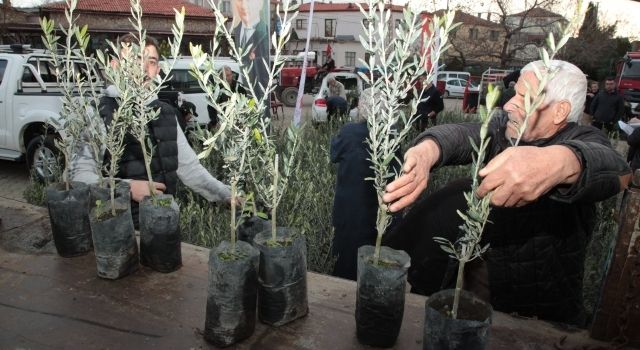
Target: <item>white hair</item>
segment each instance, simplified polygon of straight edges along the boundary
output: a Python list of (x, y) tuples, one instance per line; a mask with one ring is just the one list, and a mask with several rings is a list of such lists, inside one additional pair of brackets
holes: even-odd
[[(565, 100), (569, 102), (571, 106), (571, 110), (567, 118), (568, 122), (576, 122), (582, 115), (586, 97), (587, 80), (585, 75), (578, 67), (571, 63), (559, 60), (551, 60), (551, 69), (557, 71), (553, 77), (547, 84), (545, 90), (546, 94), (545, 103), (557, 102)], [(541, 60), (531, 62), (522, 68), (521, 72), (533, 72), (535, 66), (543, 73), (545, 69)]]

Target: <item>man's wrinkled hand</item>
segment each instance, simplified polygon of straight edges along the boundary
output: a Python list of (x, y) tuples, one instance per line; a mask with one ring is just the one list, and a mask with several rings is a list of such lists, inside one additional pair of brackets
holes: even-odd
[[(149, 185), (148, 181), (144, 180), (132, 180), (128, 183), (130, 184), (131, 198), (135, 201), (139, 203), (147, 196), (151, 196), (150, 192)], [(166, 190), (166, 186), (163, 183), (153, 182), (153, 185), (155, 189), (155, 194), (162, 194)]]
[(478, 196), (483, 197), (492, 191), (491, 202), (494, 206), (509, 207), (518, 207), (533, 202), (559, 184), (570, 184), (577, 180), (580, 169), (580, 164), (574, 153), (568, 148), (564, 146), (535, 147), (530, 146), (510, 147), (492, 159), (479, 173), (483, 179), (477, 191)]
[(427, 187), (430, 170), (439, 157), (439, 149), (433, 140), (426, 140), (408, 150), (405, 155), (405, 160), (402, 171), (402, 175), (386, 186), (386, 192), (383, 196), (383, 201), (389, 204), (388, 209), (391, 212), (396, 212), (406, 207), (414, 202)]

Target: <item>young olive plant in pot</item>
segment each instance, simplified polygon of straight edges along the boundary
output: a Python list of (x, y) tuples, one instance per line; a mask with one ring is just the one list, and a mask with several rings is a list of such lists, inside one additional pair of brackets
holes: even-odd
[[(458, 262), (456, 285), (454, 290), (446, 290), (435, 293), (426, 300), (423, 349), (466, 349), (473, 350), (486, 348), (489, 340), (492, 311), (491, 305), (481, 300), (469, 292), (463, 290), (465, 265), (476, 258), (480, 258), (489, 248), (488, 244), (481, 246), (482, 235), (489, 218), (491, 193), (483, 198), (477, 198), (476, 193), (480, 183), (478, 174), (486, 160), (487, 150), (490, 146), (491, 139), (488, 135), (489, 124), (494, 114), (494, 108), (500, 96), (499, 90), (489, 85), (485, 106), (481, 106), (479, 113), (481, 125), (479, 138), (470, 140), (475, 151), (472, 164), (472, 188), (464, 194), (468, 207), (465, 212), (458, 211), (458, 215), (462, 218), (461, 234), (455, 244), (441, 237), (434, 237), (435, 241), (440, 244), (442, 249)], [(557, 44), (552, 31), (548, 34), (547, 47), (541, 49), (542, 68), (534, 67), (534, 72), (539, 84), (535, 89), (525, 81), (524, 108), (524, 120), (518, 129), (518, 135), (512, 146), (517, 148), (527, 128), (529, 118), (541, 106), (545, 99), (545, 90), (548, 83), (558, 71), (551, 61), (569, 39), (586, 10), (582, 2), (578, 0), (576, 13), (566, 26), (561, 27), (561, 37)]]
[[(258, 317), (264, 323), (275, 326), (280, 326), (305, 316), (308, 312), (306, 271), (307, 258), (306, 238), (291, 228), (277, 226), (277, 208), (287, 188), (289, 179), (296, 168), (296, 155), (300, 142), (300, 129), (293, 123), (283, 131), (286, 139), (283, 149), (279, 149), (276, 140), (276, 131), (269, 118), (264, 117), (267, 111), (268, 98), (275, 87), (274, 82), (284, 64), (282, 54), (285, 44), (289, 41), (293, 21), (298, 13), (294, 12), (298, 6), (292, 4), (290, 0), (284, 0), (277, 8), (281, 25), (280, 35), (272, 34), (271, 43), (274, 53), (271, 64), (257, 60), (253, 64), (264, 64), (268, 69), (268, 77), (266, 82), (247, 86), (248, 93), (256, 102), (256, 107), (261, 116), (258, 127), (253, 130), (253, 149), (255, 153), (249, 165), (250, 173), (249, 184), (256, 196), (271, 213), (271, 224), (269, 229), (257, 234), (253, 240), (253, 244), (260, 252), (258, 299)], [(238, 52), (232, 44), (232, 54), (240, 62), (240, 57), (247, 52)], [(241, 71), (245, 81), (249, 81), (248, 67), (242, 66)], [(226, 40), (232, 41), (231, 35), (225, 31)]]
[[(387, 20), (390, 15), (390, 10), (383, 1), (370, 0), (367, 9), (359, 8), (367, 20), (364, 30), (365, 36), (360, 39), (363, 46), (370, 54), (370, 60), (364, 63), (371, 73), (361, 75), (366, 84), (371, 86), (370, 90), (362, 94), (361, 99), (370, 98), (367, 118), (369, 158), (374, 176), (369, 179), (376, 191), (379, 204), (376, 221), (376, 245), (364, 245), (358, 249), (357, 273), (356, 324), (358, 340), (363, 344), (381, 347), (393, 347), (400, 330), (403, 316), (405, 288), (410, 258), (406, 252), (381, 246), (382, 237), (392, 219), (382, 199), (386, 186), (396, 175), (392, 169), (394, 163), (399, 163), (397, 156), (401, 143), (411, 129), (414, 115), (424, 90), (416, 92), (412, 82), (415, 78), (425, 75), (428, 82), (433, 80), (433, 66), (426, 70), (428, 58), (437, 63), (441, 52), (446, 51), (447, 36), (452, 27), (452, 16), (441, 19), (435, 18), (431, 26), (431, 33), (440, 32), (440, 41), (436, 47), (433, 35), (421, 37), (424, 20), (421, 15), (421, 9), (405, 8), (400, 25), (395, 32), (395, 37), (389, 35), (390, 28)], [(401, 103), (411, 91), (419, 97), (411, 101), (408, 108)], [(415, 47), (432, 47), (429, 58), (427, 49), (416, 53)], [(383, 76), (374, 80), (373, 73), (377, 69)]]
[(160, 272), (172, 272), (182, 267), (179, 209), (178, 205), (171, 194), (156, 194), (154, 179), (151, 166), (154, 151), (157, 146), (156, 136), (148, 134), (151, 128), (161, 127), (167, 122), (158, 119), (163, 102), (159, 101), (157, 97), (160, 88), (170, 77), (169, 73), (179, 56), (181, 42), (184, 31), (184, 8), (179, 11), (174, 9), (175, 15), (175, 23), (172, 27), (173, 37), (170, 41), (171, 59), (160, 62), (161, 68), (166, 74), (162, 78), (157, 75), (153, 79), (149, 76), (144, 65), (158, 63), (149, 60), (146, 42), (146, 33), (142, 26), (142, 10), (138, 0), (132, 2), (134, 35), (135, 39), (130, 48), (134, 59), (130, 72), (129, 81), (125, 91), (119, 91), (121, 95), (128, 94), (132, 95), (131, 108), (133, 113), (130, 126), (130, 136), (137, 142), (143, 157), (150, 196), (146, 196), (139, 205), (140, 255), (140, 263)]
[[(262, 136), (257, 128), (264, 122), (263, 117), (267, 100), (257, 99), (252, 87), (248, 86), (247, 94), (238, 93), (225, 78), (225, 71), (217, 72), (214, 67), (214, 55), (210, 56), (203, 52), (200, 46), (191, 46), (191, 51), (194, 61), (191, 72), (207, 95), (208, 104), (215, 108), (220, 119), (220, 126), (204, 144), (206, 148), (198, 157), (208, 157), (212, 149), (220, 153), (224, 162), (223, 168), (229, 180), (231, 189), (230, 232), (230, 241), (224, 241), (210, 252), (209, 263), (209, 282), (204, 337), (216, 346), (229, 346), (251, 336), (255, 330), (256, 306), (258, 289), (259, 251), (249, 243), (238, 239), (238, 231), (246, 219), (246, 213), (253, 213), (256, 220), (255, 200), (251, 199), (251, 203), (239, 199), (245, 195), (249, 180), (249, 168), (259, 154), (255, 147), (256, 142), (261, 143)], [(233, 56), (238, 62), (242, 62), (242, 57), (248, 53), (236, 49), (233, 39), (224, 24), (226, 19), (215, 3), (210, 2), (216, 17), (216, 25), (213, 43), (213, 53), (219, 52), (220, 37), (226, 38), (231, 44)], [(284, 27), (278, 40), (274, 37), (276, 57), (280, 55), (290, 32), (291, 21), (286, 0), (283, 13), (277, 12)], [(277, 64), (270, 71), (269, 82), (280, 72)], [(249, 81), (248, 68), (243, 66), (240, 73), (245, 76), (245, 81)], [(218, 94), (228, 95), (226, 102), (218, 103)], [(246, 204), (252, 204), (254, 210), (246, 211)], [(270, 82), (265, 88), (265, 92), (272, 89)], [(241, 211), (235, 207), (242, 202)], [(265, 223), (261, 218), (257, 223)]]
[(72, 257), (86, 254), (93, 248), (89, 218), (89, 186), (83, 183), (70, 181), (70, 164), (77, 156), (76, 150), (79, 146), (83, 131), (86, 126), (86, 116), (89, 109), (86, 101), (91, 99), (91, 93), (96, 91), (96, 82), (91, 79), (96, 77), (94, 63), (86, 61), (84, 67), (78, 64), (80, 60), (74, 53), (75, 49), (85, 53), (90, 39), (86, 27), (80, 28), (76, 25), (74, 15), (75, 1), (67, 0), (67, 8), (65, 12), (67, 27), (60, 25), (60, 30), (66, 39), (63, 45), (57, 41), (61, 38), (56, 35), (54, 21), (42, 17), (40, 24), (44, 34), (43, 41), (50, 53), (51, 60), (56, 69), (56, 79), (62, 94), (62, 109), (59, 121), (51, 120), (61, 136), (56, 142), (56, 146), (64, 156), (63, 182), (50, 184), (46, 190), (48, 208), (54, 242), (59, 256)]
[[(92, 149), (95, 159), (104, 158), (103, 167), (108, 176), (108, 181), (102, 181), (91, 188), (91, 210), (90, 217), (98, 270), (98, 276), (110, 279), (120, 278), (138, 269), (139, 265), (138, 247), (136, 242), (134, 226), (131, 213), (130, 188), (127, 182), (117, 180), (120, 164), (125, 148), (125, 139), (129, 143), (136, 142), (129, 132), (136, 117), (136, 88), (132, 83), (139, 72), (142, 58), (144, 58), (139, 45), (129, 43), (117, 44), (108, 41), (110, 49), (109, 54), (99, 50), (96, 53), (98, 63), (109, 85), (106, 90), (106, 95), (101, 98), (98, 110), (106, 129), (99, 136), (103, 147), (100, 151)], [(135, 28), (141, 28), (141, 9), (139, 1), (132, 0), (130, 4), (134, 17), (132, 22)]]

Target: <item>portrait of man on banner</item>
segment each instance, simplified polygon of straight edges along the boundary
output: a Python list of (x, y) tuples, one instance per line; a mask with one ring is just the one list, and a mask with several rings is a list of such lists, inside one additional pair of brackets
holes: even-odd
[(245, 50), (249, 49), (248, 53), (244, 56), (242, 62), (243, 66), (249, 69), (249, 82), (244, 81), (245, 79), (241, 74), (240, 83), (247, 87), (251, 86), (256, 94), (256, 98), (260, 99), (265, 94), (260, 86), (266, 86), (268, 82), (268, 69), (270, 56), (269, 21), (269, 0), (232, 0), (232, 11), (233, 15), (232, 26), (232, 31), (237, 48)]

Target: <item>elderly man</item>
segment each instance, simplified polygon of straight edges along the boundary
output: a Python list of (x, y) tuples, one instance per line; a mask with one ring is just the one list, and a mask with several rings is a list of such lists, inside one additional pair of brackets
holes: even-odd
[[(630, 178), (630, 169), (617, 152), (612, 149), (606, 136), (594, 128), (576, 125), (583, 109), (586, 83), (584, 75), (577, 67), (565, 61), (552, 61), (552, 66), (558, 71), (546, 87), (546, 100), (528, 119), (528, 126), (518, 147), (510, 147), (524, 121), (524, 96), (528, 85), (535, 91), (538, 85), (533, 66), (544, 69), (540, 61), (525, 65), (515, 87), (516, 93), (504, 106), (504, 112), (493, 119), (489, 127), (491, 139), (486, 166), (479, 172), (482, 180), (476, 195), (483, 197), (491, 193), (492, 212), (483, 234), (484, 243), (491, 244), (484, 261), (476, 261), (478, 268), (467, 272), (466, 287), (481, 292), (497, 310), (557, 321), (579, 324), (583, 322), (582, 307), (582, 282), (585, 247), (594, 227), (595, 202), (609, 197), (624, 189)], [(456, 240), (461, 220), (455, 212), (466, 208), (463, 192), (469, 189), (470, 181), (455, 181), (443, 189), (415, 204), (398, 228), (387, 237), (385, 244), (408, 251), (412, 258), (409, 280), (414, 291), (428, 295), (451, 284), (451, 261), (433, 241), (433, 235)], [(436, 126), (421, 134), (406, 153), (403, 175), (389, 185), (383, 198), (393, 213), (415, 202), (426, 188), (430, 172), (438, 167), (471, 163), (474, 152), (468, 138), (478, 141), (480, 126), (475, 123)]]

